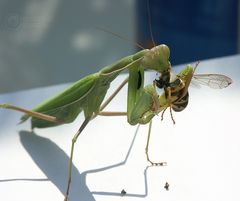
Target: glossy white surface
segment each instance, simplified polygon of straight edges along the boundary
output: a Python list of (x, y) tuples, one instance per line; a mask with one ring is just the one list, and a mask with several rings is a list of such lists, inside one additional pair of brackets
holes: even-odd
[[(227, 200), (236, 201), (240, 200), (239, 188), (240, 182), (240, 160), (239, 156), (240, 150), (240, 134), (238, 129), (240, 109), (240, 85), (239, 81), (240, 71), (240, 56), (219, 58), (201, 62), (197, 72), (220, 73), (230, 76), (234, 81), (228, 89), (215, 90), (204, 87), (200, 89), (191, 88), (189, 105), (182, 113), (173, 113), (177, 125), (173, 125), (168, 111), (166, 113), (163, 122), (159, 116), (154, 119), (150, 149), (150, 155), (153, 160), (169, 162), (166, 167), (148, 167), (145, 156), (145, 148), (148, 126), (129, 126), (125, 117), (99, 117), (92, 121), (79, 138), (75, 150), (72, 188), (70, 194), (70, 201), (80, 200), (87, 201), (147, 200), (176, 201), (198, 201)], [(63, 200), (66, 186), (68, 163), (71, 139), (83, 120), (82, 114), (73, 124), (47, 129), (36, 129), (34, 134), (29, 132), (30, 122), (16, 126), (21, 114), (13, 111), (5, 110), (0, 110), (0, 190), (1, 200), (8, 201), (18, 201)], [(63, 89), (66, 85), (36, 89), (9, 94), (0, 95), (0, 103), (5, 102), (24, 107), (31, 108), (54, 93)], [(124, 111), (126, 107), (126, 87), (106, 109)], [(148, 81), (155, 79), (155, 73), (148, 72), (146, 77)], [(111, 91), (125, 77), (121, 75), (113, 84)], [(167, 181), (170, 185), (169, 191), (164, 190), (164, 186)], [(119, 195), (123, 188), (128, 193), (123, 197)], [(131, 150), (130, 148), (135, 134), (137, 134)], [(178, 71), (184, 66), (179, 66), (174, 69)]]

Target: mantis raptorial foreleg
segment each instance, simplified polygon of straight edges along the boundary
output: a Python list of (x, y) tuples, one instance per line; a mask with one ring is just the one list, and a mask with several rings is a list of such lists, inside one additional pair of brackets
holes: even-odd
[(145, 150), (146, 155), (147, 159), (147, 161), (148, 161), (152, 164), (150, 165), (157, 166), (165, 166), (168, 164), (165, 162), (154, 162), (150, 160), (148, 152), (149, 148), (150, 137), (151, 133), (152, 123), (152, 119), (149, 123), (148, 135), (147, 142)]

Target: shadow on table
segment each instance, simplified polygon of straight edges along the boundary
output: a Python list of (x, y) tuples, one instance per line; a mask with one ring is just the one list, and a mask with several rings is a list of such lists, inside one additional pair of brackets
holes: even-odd
[[(33, 160), (49, 179), (10, 179), (0, 180), (0, 182), (15, 181), (21, 180), (22, 181), (50, 181), (65, 195), (67, 184), (68, 168), (69, 160), (69, 156), (53, 142), (47, 138), (41, 137), (32, 132), (24, 131), (19, 132), (21, 142), (22, 144)], [(95, 201), (93, 194), (102, 195), (119, 196), (124, 195), (119, 192), (91, 192), (86, 184), (86, 178), (87, 174), (105, 171), (114, 168), (125, 165), (131, 152), (136, 136), (138, 132), (139, 126), (138, 126), (127, 153), (125, 159), (121, 162), (108, 166), (97, 169), (88, 170), (80, 173), (78, 169), (73, 165), (72, 178), (73, 178), (70, 191), (69, 200), (79, 200), (79, 198), (84, 201)], [(148, 195), (147, 174), (148, 166), (144, 169), (144, 174), (145, 192), (142, 194), (130, 194), (128, 193), (123, 196), (136, 197), (140, 197), (144, 198)]]

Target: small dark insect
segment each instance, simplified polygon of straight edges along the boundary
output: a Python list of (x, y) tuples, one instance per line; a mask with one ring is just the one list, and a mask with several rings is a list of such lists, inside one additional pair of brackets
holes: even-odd
[(169, 191), (169, 185), (167, 181), (164, 186), (164, 188), (167, 190), (165, 191)]
[(122, 189), (121, 194), (121, 196), (124, 196), (128, 193), (123, 189)]

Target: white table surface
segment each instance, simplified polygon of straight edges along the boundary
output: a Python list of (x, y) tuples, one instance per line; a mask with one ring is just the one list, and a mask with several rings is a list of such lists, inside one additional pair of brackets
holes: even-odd
[[(80, 136), (75, 148), (73, 179), (70, 195), (70, 201), (106, 201), (129, 200), (193, 201), (219, 201), (223, 200), (240, 201), (240, 187), (240, 133), (238, 125), (240, 124), (240, 56), (231, 56), (222, 58), (202, 61), (197, 71), (201, 73), (220, 73), (230, 76), (234, 81), (232, 85), (225, 89), (219, 90), (209, 89), (203, 86), (199, 89), (191, 88), (189, 106), (182, 112), (174, 114), (176, 126), (172, 122), (168, 111), (165, 115), (163, 122), (159, 116), (154, 119), (150, 149), (150, 155), (153, 160), (165, 161), (169, 164), (164, 167), (148, 167), (145, 156), (145, 148), (148, 126), (129, 126), (125, 117), (99, 117), (93, 120)], [(17, 112), (0, 109), (0, 200), (9, 201), (41, 201), (46, 200), (53, 201), (62, 200), (65, 192), (71, 139), (83, 120), (82, 115), (72, 124), (46, 129), (35, 129), (34, 134), (30, 132), (30, 122), (19, 125), (17, 123), (21, 114)], [(27, 108), (31, 108), (54, 93), (63, 90), (67, 85), (56, 86), (0, 95), (0, 102), (12, 104)], [(126, 107), (126, 87), (106, 109), (124, 111)], [(123, 80), (124, 76), (120, 76), (113, 84), (111, 91)], [(148, 72), (146, 77), (148, 81), (155, 79), (155, 73)], [(170, 184), (169, 192), (164, 189), (165, 181)], [(123, 188), (127, 193), (124, 197), (119, 195)], [(179, 66), (174, 69), (178, 71), (184, 66)]]

